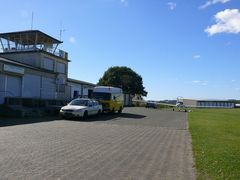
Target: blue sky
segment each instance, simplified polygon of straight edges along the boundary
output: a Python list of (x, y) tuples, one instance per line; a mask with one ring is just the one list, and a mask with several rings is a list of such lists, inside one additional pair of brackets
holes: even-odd
[(63, 44), (59, 47), (68, 52), (71, 62), (69, 66), (69, 77), (96, 83), (108, 67), (115, 66), (128, 66), (141, 75), (148, 94), (147, 99), (175, 99), (179, 96), (186, 98), (216, 98), (220, 99), (233, 98), (240, 99), (240, 0), (137, 0), (85, 0), (73, 1), (53, 0), (49, 1), (45, 0), (5, 1), (0, 0), (1, 8), (1, 21), (0, 32), (28, 30), (31, 26), (31, 15), (34, 11), (33, 29), (38, 29), (59, 39), (60, 23), (64, 30), (62, 34)]

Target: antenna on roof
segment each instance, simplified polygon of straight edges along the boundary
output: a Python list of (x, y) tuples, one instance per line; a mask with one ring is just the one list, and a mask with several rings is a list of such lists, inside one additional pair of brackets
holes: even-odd
[(31, 31), (33, 28), (33, 24), (34, 12), (32, 12), (31, 25)]
[(62, 21), (60, 24), (60, 40), (61, 42), (63, 32), (65, 32), (65, 28), (64, 30), (62, 26)]

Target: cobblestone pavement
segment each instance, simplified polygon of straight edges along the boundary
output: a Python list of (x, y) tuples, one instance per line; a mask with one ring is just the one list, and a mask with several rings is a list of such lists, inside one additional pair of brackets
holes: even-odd
[(88, 121), (68, 120), (58, 120), (11, 126), (0, 127), (0, 179), (42, 179), (79, 179), (96, 180), (94, 179), (107, 180), (131, 180), (186, 179), (195, 179), (195, 172), (192, 155), (190, 136), (187, 128), (186, 113), (139, 108), (126, 108), (122, 115), (104, 115), (100, 118), (96, 117), (91, 117)]

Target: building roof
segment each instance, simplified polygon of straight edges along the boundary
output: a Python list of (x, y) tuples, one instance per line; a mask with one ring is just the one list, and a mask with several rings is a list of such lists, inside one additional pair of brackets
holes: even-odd
[(23, 45), (27, 45), (42, 44), (59, 44), (63, 42), (61, 41), (60, 41), (38, 30), (28, 30), (24, 31), (13, 32), (5, 33), (0, 33), (0, 38), (6, 39)]
[(84, 81), (74, 79), (68, 78), (68, 80), (66, 81), (73, 83), (79, 84), (83, 84), (91, 86), (96, 86), (96, 84), (91, 83)]
[(230, 99), (189, 99), (183, 98), (183, 100), (189, 100), (198, 101), (211, 102), (209, 101), (214, 102), (232, 102), (236, 100)]

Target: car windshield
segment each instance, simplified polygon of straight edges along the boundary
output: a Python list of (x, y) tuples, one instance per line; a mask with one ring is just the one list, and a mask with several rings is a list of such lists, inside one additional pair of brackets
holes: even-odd
[(78, 99), (76, 99), (72, 101), (68, 104), (70, 105), (83, 106), (88, 106), (88, 100)]
[(110, 100), (111, 98), (111, 94), (109, 93), (95, 92), (93, 94), (93, 98), (99, 100)]

